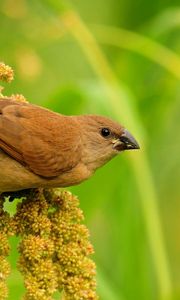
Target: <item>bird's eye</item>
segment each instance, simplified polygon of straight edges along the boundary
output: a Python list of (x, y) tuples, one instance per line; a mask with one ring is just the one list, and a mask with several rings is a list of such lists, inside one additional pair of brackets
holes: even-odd
[(110, 129), (106, 128), (102, 128), (101, 131), (101, 135), (104, 137), (108, 137), (111, 133)]

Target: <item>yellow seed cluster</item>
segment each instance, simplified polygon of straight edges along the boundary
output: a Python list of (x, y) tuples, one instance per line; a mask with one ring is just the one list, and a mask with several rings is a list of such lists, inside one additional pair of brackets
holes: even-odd
[(41, 190), (34, 190), (17, 206), (17, 211), (13, 218), (13, 225), (17, 235), (21, 235), (22, 239), (19, 246), (19, 250), (20, 256), (18, 264), (19, 269), (23, 275), (26, 289), (27, 291), (24, 299), (35, 300), (43, 300), (51, 299), (52, 294), (57, 290), (57, 271), (52, 259), (54, 251), (54, 244), (50, 237), (51, 227), (51, 223), (48, 217), (49, 210), (49, 206)]
[[(82, 222), (84, 218), (81, 210), (79, 207), (79, 200), (69, 192), (56, 189), (39, 189), (32, 190), (18, 203), (15, 215), (10, 218), (8, 214), (3, 211), (3, 205), (1, 200), (0, 205), (0, 213), (1, 217), (0, 228), (1, 229), (0, 236), (1, 243), (0, 248), (0, 260), (1, 264), (0, 277), (0, 299), (4, 300), (7, 296), (7, 289), (4, 281), (7, 277), (9, 272), (8, 264), (4, 257), (9, 254), (9, 248), (6, 235), (15, 234), (21, 237), (21, 241), (19, 245), (19, 251), (20, 255), (18, 263), (18, 267), (23, 276), (26, 289), (26, 293), (23, 300), (52, 300), (53, 293), (58, 290), (63, 293), (63, 300), (94, 300), (98, 299), (96, 292), (96, 282), (95, 278), (96, 272), (96, 268), (94, 263), (89, 257), (93, 252), (93, 248), (89, 240), (89, 231)], [(1, 292), (5, 297), (1, 299)], [(9, 226), (12, 230), (6, 230)]]
[(8, 240), (9, 232), (8, 230), (10, 218), (9, 214), (6, 212), (4, 212), (3, 207), (4, 201), (0, 196), (0, 299), (3, 300), (8, 298), (8, 291), (6, 283), (6, 280), (10, 272), (10, 266), (6, 258), (9, 254), (9, 245)]
[(88, 239), (89, 235), (88, 229), (82, 224), (79, 223), (84, 219), (82, 211), (79, 208), (79, 200), (69, 192), (65, 191), (61, 192), (55, 191), (53, 197), (51, 193), (51, 202), (55, 210), (50, 215), (50, 219), (52, 223), (52, 230), (51, 234), (55, 247), (55, 261), (58, 273), (58, 280), (59, 290), (64, 290), (64, 299), (69, 300), (93, 300), (98, 299), (96, 294), (95, 265), (93, 261), (88, 256), (93, 253), (93, 248)]
[(40, 191), (36, 190), (36, 192), (32, 191), (33, 192), (29, 194), (27, 198), (17, 205), (17, 211), (13, 219), (13, 226), (17, 235), (21, 235), (22, 236), (31, 234), (36, 235), (47, 235), (50, 233), (51, 227), (50, 221), (47, 216), (48, 210), (48, 204)]
[(56, 189), (48, 190), (39, 189), (32, 192), (17, 206), (17, 211), (12, 220), (12, 226), (17, 235), (23, 236), (19, 246), (20, 256), (18, 266), (24, 278), (26, 290), (27, 290), (24, 300), (51, 300), (53, 294), (56, 290), (63, 291), (63, 298), (69, 300), (93, 300), (98, 299), (96, 293), (95, 268), (95, 264), (88, 256), (93, 253), (93, 248), (89, 241), (89, 232), (85, 225), (80, 223), (84, 218), (82, 212), (79, 207), (79, 200), (69, 192)]
[(14, 77), (14, 73), (12, 68), (7, 65), (5, 65), (5, 64), (1, 62), (0, 65), (0, 80), (6, 82), (10, 82), (12, 81)]
[(3, 300), (8, 298), (8, 291), (6, 283), (4, 280), (0, 280), (0, 299)]
[(54, 245), (52, 241), (48, 238), (44, 237), (36, 236), (30, 234), (30, 235), (24, 237), (19, 247), (20, 252), (23, 254), (23, 258), (26, 259), (28, 259), (29, 262), (34, 262), (42, 260), (40, 259), (45, 259), (52, 256), (54, 251)]
[[(14, 79), (14, 72), (12, 68), (10, 66), (6, 65), (2, 62), (0, 62), (0, 81), (7, 82), (9, 83), (10, 82)], [(4, 98), (3, 99), (7, 98), (11, 98), (13, 100), (23, 102), (28, 102), (25, 97), (21, 94), (13, 94), (10, 96), (4, 96), (2, 93), (4, 87), (0, 86), (0, 97)]]

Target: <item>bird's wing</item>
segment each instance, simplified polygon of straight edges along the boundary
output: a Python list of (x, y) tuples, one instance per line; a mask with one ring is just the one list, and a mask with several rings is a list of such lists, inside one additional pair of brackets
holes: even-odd
[(46, 178), (52, 178), (70, 170), (78, 163), (79, 153), (80, 149), (78, 141), (79, 137), (77, 133), (77, 124), (72, 120), (65, 116), (54, 113), (48, 110), (31, 104), (18, 102), (7, 99), (0, 100), (0, 148), (10, 156), (25, 166), (27, 166), (30, 170), (36, 174)]

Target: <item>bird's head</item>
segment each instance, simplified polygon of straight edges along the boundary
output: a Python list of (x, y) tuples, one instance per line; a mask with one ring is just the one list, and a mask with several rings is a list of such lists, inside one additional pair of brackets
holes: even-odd
[(81, 130), (80, 129), (83, 146), (83, 155), (84, 163), (90, 167), (93, 171), (107, 162), (112, 158), (122, 151), (127, 150), (136, 149), (140, 149), (139, 145), (133, 136), (122, 126), (116, 122), (106, 117), (99, 116), (95, 115), (86, 115), (80, 116), (78, 118), (80, 122)]

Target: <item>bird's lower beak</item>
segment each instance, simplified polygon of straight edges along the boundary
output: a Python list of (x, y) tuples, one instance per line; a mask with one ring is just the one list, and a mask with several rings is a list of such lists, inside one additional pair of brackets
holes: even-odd
[(117, 141), (114, 145), (114, 148), (119, 151), (126, 150), (136, 149), (140, 149), (140, 147), (138, 143), (133, 136), (132, 136), (128, 130), (124, 129), (123, 133), (121, 135)]

